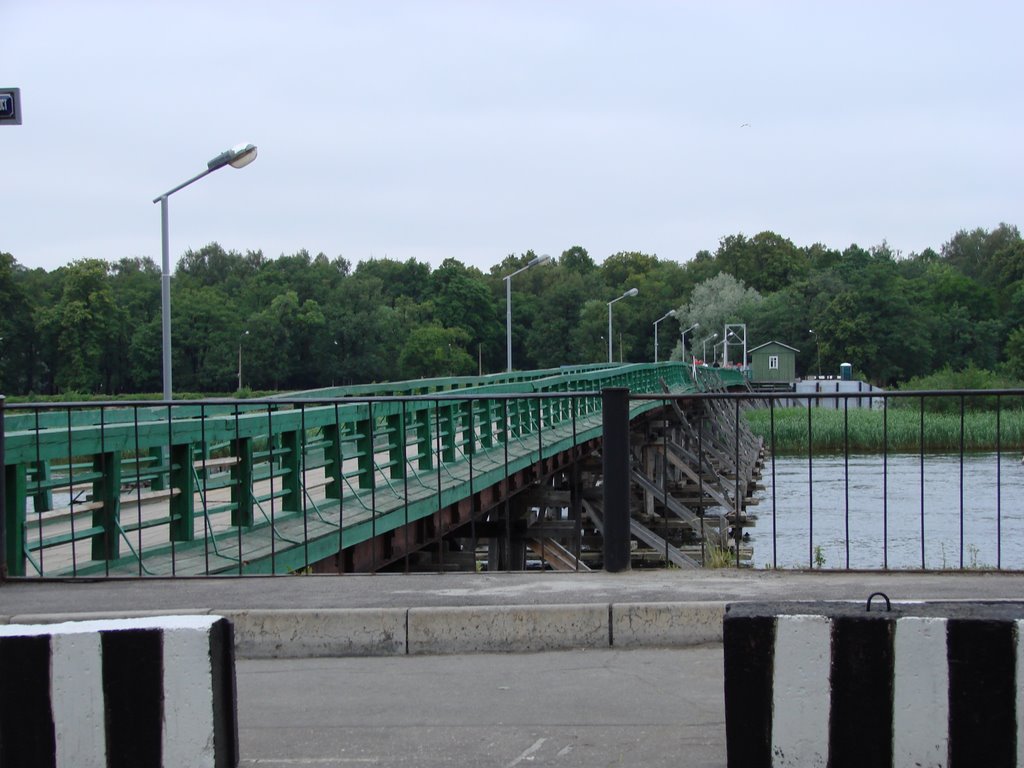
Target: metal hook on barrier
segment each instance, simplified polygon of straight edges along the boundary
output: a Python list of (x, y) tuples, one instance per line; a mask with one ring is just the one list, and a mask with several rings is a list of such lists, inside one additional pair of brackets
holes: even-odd
[(871, 607), (872, 601), (875, 597), (881, 597), (885, 600), (886, 611), (891, 611), (891, 603), (889, 597), (882, 592), (875, 592), (870, 595), (867, 600), (866, 611), (869, 612), (871, 611)]

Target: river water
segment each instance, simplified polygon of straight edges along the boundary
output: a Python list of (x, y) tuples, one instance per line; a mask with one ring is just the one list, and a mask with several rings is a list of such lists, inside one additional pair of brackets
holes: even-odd
[(1024, 569), (1024, 469), (1019, 456), (1005, 453), (966, 454), (961, 467), (960, 455), (910, 454), (870, 455), (815, 457), (811, 465), (805, 457), (776, 457), (766, 462), (761, 483), (765, 486), (755, 496), (759, 503), (747, 510), (759, 518), (749, 530), (754, 567), (866, 569), (938, 569), (981, 568)]

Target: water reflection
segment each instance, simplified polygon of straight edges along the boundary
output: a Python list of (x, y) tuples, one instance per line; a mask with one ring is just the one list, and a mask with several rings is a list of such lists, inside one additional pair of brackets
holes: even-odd
[(816, 456), (810, 466), (807, 457), (775, 457), (773, 502), (773, 461), (767, 461), (762, 482), (766, 487), (755, 495), (760, 504), (749, 511), (758, 515), (757, 525), (749, 529), (755, 567), (805, 568), (810, 567), (868, 569), (934, 569), (983, 568), (1024, 569), (1024, 468), (1014, 455), (987, 453), (966, 455), (961, 466), (960, 455), (890, 454), (887, 459), (880, 455), (826, 457)]

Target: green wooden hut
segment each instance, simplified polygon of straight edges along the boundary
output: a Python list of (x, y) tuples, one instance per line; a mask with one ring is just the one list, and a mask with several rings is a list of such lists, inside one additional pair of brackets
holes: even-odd
[(756, 387), (769, 388), (791, 388), (797, 379), (796, 372), (796, 356), (800, 350), (777, 341), (770, 341), (766, 343), (749, 350), (751, 370), (751, 384)]

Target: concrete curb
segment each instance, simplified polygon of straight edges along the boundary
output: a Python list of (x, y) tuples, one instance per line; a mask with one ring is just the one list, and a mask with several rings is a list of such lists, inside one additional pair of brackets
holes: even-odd
[(184, 610), (107, 612), (15, 615), (7, 617), (12, 624), (43, 624), (103, 618), (130, 618), (188, 614), (225, 616), (233, 623), (237, 658), (297, 658), (480, 653), (523, 653), (581, 648), (679, 648), (721, 642), (725, 601), (709, 602), (605, 603), (538, 605), (501, 605), (405, 608), (311, 609)]
[(612, 605), (612, 645), (617, 648), (664, 647), (687, 647), (712, 643), (722, 643), (725, 602), (694, 602), (676, 603), (662, 602), (658, 603), (627, 603)]
[(263, 610), (224, 611), (219, 613), (232, 621), (235, 627), (236, 655), (242, 658), (297, 658), (403, 655), (407, 652), (407, 608), (406, 609)]
[(605, 604), (570, 604), (566, 605), (514, 606), (474, 606), (443, 608), (414, 608), (409, 610), (408, 649), (409, 654), (440, 654), (490, 652), (524, 652), (605, 647), (609, 645), (609, 606)]

